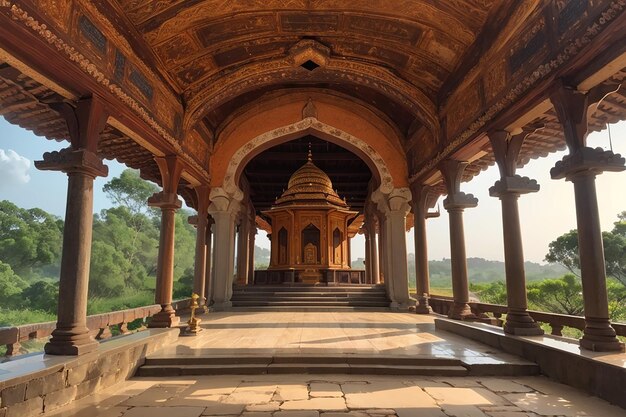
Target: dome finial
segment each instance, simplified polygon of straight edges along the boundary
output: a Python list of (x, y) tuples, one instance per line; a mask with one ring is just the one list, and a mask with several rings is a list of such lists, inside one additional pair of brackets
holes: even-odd
[(312, 162), (312, 153), (311, 142), (309, 142), (308, 147), (308, 151), (307, 160), (308, 162)]

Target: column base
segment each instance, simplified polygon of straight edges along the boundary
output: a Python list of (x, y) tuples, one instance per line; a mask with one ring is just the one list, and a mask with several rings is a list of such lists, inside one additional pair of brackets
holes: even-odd
[(503, 327), (504, 332), (507, 334), (522, 336), (528, 336), (543, 335), (544, 331), (541, 328), (525, 310), (508, 310), (505, 324)]
[(448, 318), (458, 320), (474, 320), (477, 318), (471, 310), (470, 306), (466, 303), (459, 303), (455, 302), (451, 308), (448, 314)]
[(94, 351), (98, 349), (99, 343), (90, 336), (87, 327), (82, 327), (84, 328), (55, 329), (49, 342), (44, 345), (44, 353), (52, 355), (69, 355), (73, 356), (82, 355), (86, 353)]
[(416, 305), (415, 310), (416, 314), (431, 314), (433, 311), (431, 307), (429, 305), (420, 303)]
[(152, 317), (149, 324), (148, 323), (148, 328), (169, 328), (178, 326), (180, 323), (180, 318), (176, 314), (175, 310), (169, 305), (162, 306), (162, 310), (153, 316)]
[(232, 307), (232, 302), (228, 301), (224, 301), (226, 302), (216, 302), (210, 307), (210, 311), (223, 311), (228, 309)]
[(625, 344), (618, 339), (614, 329), (612, 328), (608, 319), (599, 319), (586, 317), (586, 325), (583, 336), (579, 341), (580, 347), (588, 350), (600, 352), (608, 352), (610, 351), (625, 352)]
[(411, 302), (412, 301), (406, 302), (399, 302), (393, 301), (395, 302), (391, 302), (389, 306), (391, 310), (396, 311), (409, 311), (413, 309), (415, 309), (415, 301)]

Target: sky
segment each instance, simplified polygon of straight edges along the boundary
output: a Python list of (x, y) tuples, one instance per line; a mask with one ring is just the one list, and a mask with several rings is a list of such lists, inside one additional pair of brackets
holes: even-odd
[[(8, 200), (21, 207), (27, 208), (38, 207), (64, 218), (68, 176), (61, 172), (36, 170), (33, 161), (41, 159), (44, 152), (58, 150), (68, 145), (65, 141), (60, 143), (37, 137), (33, 133), (10, 124), (0, 117), (0, 200)], [(542, 262), (548, 250), (548, 244), (562, 234), (576, 227), (573, 184), (564, 180), (551, 180), (549, 171), (567, 152), (563, 151), (535, 160), (518, 170), (518, 174), (536, 179), (541, 187), (540, 192), (521, 196), (519, 202), (525, 258), (535, 262)], [(498, 199), (489, 196), (488, 190), (499, 177), (497, 167), (492, 166), (470, 181), (461, 185), (461, 191), (472, 194), (479, 199), (478, 207), (466, 210), (464, 218), (467, 256), (496, 260), (504, 260), (502, 237), (501, 205)], [(610, 230), (617, 219), (617, 214), (626, 210), (626, 172), (616, 173), (609, 172), (598, 176), (596, 182), (602, 230)], [(427, 221), (429, 259), (450, 258), (448, 217), (442, 203), (443, 198), (439, 201), (441, 216)], [(120, 174), (126, 166), (113, 161), (104, 161), (109, 167), (109, 178), (97, 178), (94, 184), (94, 212), (110, 207), (111, 203), (102, 191), (103, 185), (111, 178)], [(626, 121), (610, 126), (614, 152), (626, 155)], [(588, 139), (588, 146), (609, 149), (609, 133), (605, 131), (591, 134)], [(352, 259), (364, 257), (364, 238), (358, 234), (352, 241)], [(265, 232), (258, 231), (256, 242), (261, 247), (270, 248)], [(407, 234), (407, 252), (414, 252), (413, 230)]]

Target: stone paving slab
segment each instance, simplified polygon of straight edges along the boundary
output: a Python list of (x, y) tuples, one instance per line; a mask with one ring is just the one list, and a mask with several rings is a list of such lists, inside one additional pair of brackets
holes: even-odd
[(525, 377), (520, 379), (467, 377), (463, 378), (427, 377), (414, 378), (397, 376), (363, 375), (357, 378), (353, 375), (241, 375), (224, 377), (217, 376), (189, 377), (167, 381), (160, 378), (137, 378), (121, 383), (106, 394), (85, 398), (44, 417), (259, 417), (555, 417), (626, 417), (626, 411), (573, 388), (553, 382), (543, 377)]

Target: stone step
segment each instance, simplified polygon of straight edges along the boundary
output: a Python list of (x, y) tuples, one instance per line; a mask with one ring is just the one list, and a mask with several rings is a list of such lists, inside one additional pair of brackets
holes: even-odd
[(293, 285), (282, 285), (278, 286), (260, 285), (256, 286), (237, 286), (233, 287), (233, 292), (313, 292), (317, 292), (321, 291), (326, 292), (364, 292), (385, 293), (385, 286), (315, 286)]
[(369, 299), (386, 298), (386, 293), (350, 293), (314, 292), (240, 292), (234, 292), (233, 295), (240, 298), (251, 298), (255, 297), (258, 298), (267, 296), (276, 297), (308, 297), (306, 298), (315, 297), (323, 297), (346, 298), (362, 298)]
[(251, 356), (229, 357), (222, 356), (157, 358), (147, 358), (145, 363), (137, 372), (137, 376), (153, 377), (201, 375), (240, 374), (291, 374), (298, 373), (321, 374), (374, 374), (397, 375), (452, 376), (468, 376), (468, 369), (459, 361), (454, 359), (381, 357), (351, 357), (341, 356), (319, 357), (303, 355), (305, 356), (279, 356), (275, 357), (259, 356)]
[(389, 301), (385, 300), (375, 301), (351, 301), (329, 300), (318, 301), (305, 299), (285, 301), (267, 299), (251, 300), (243, 300), (232, 298), (232, 307), (238, 307), (269, 306), (278, 306), (301, 307), (326, 306), (339, 307), (343, 306), (348, 307), (385, 307), (389, 305)]
[(244, 375), (267, 374), (367, 374), (390, 375), (439, 376), (468, 376), (468, 370), (462, 366), (431, 366), (369, 365), (329, 364), (302, 364), (271, 364), (267, 365), (257, 364), (222, 365), (195, 365), (159, 366), (145, 365), (138, 369), (136, 376), (145, 377), (166, 377), (212, 375), (230, 375), (239, 374)]
[(203, 356), (187, 355), (178, 355), (174, 357), (168, 357), (150, 356), (145, 359), (145, 365), (151, 366), (156, 365), (164, 366), (179, 365), (208, 365), (267, 364), (298, 364), (302, 363), (313, 364), (335, 364), (366, 365), (423, 366), (427, 367), (436, 366), (462, 366), (462, 361), (452, 358), (418, 357), (387, 357), (367, 355), (339, 355), (319, 356), (308, 354), (291, 355), (287, 354), (273, 356), (267, 355), (242, 355), (238, 356), (222, 355), (207, 355)]
[(156, 352), (145, 359), (145, 364), (138, 369), (137, 376), (173, 376), (196, 375), (241, 374), (275, 374), (298, 373), (323, 374), (335, 373), (340, 374), (377, 374), (400, 375), (451, 376), (512, 376), (537, 375), (540, 371), (536, 364), (524, 360), (498, 361), (483, 357), (468, 357), (462, 360), (452, 357), (426, 357), (362, 355), (331, 355), (321, 356), (313, 354), (243, 355), (211, 355), (197, 356), (191, 355), (161, 356)]
[(389, 307), (356, 307), (334, 306), (310, 306), (270, 306), (234, 307), (230, 307), (227, 311), (237, 311), (241, 312), (256, 311), (271, 311), (294, 312), (299, 312), (316, 311), (328, 313), (334, 311), (339, 312), (346, 311), (366, 311), (370, 312), (377, 311), (381, 312), (384, 311), (390, 311)]
[(389, 303), (384, 286), (377, 285), (339, 286), (305, 285), (260, 285), (258, 286), (235, 286), (231, 300), (233, 308), (265, 308), (280, 309), (305, 308), (309, 311), (322, 308), (387, 308)]

